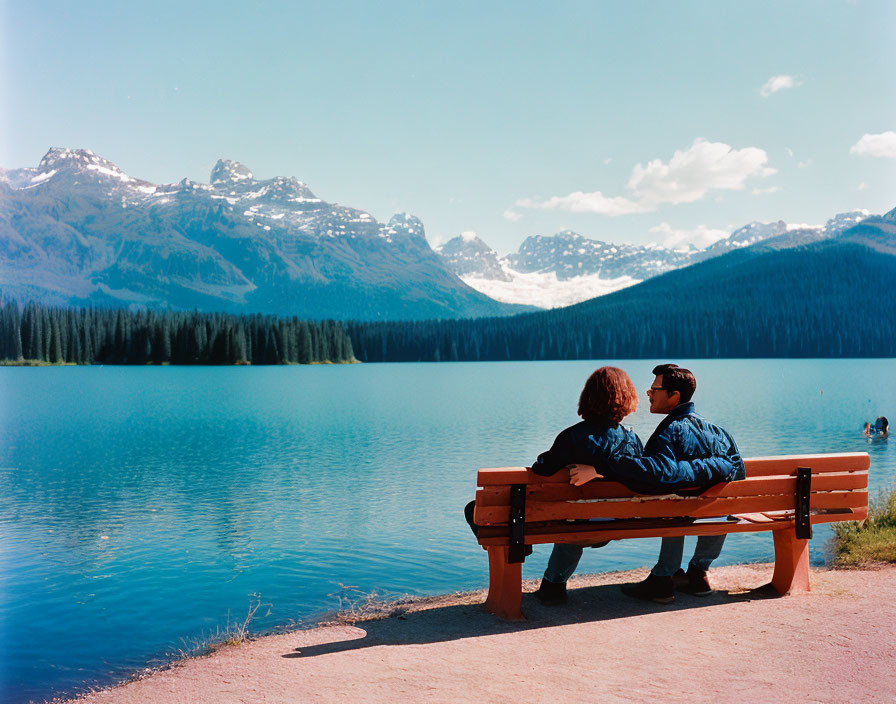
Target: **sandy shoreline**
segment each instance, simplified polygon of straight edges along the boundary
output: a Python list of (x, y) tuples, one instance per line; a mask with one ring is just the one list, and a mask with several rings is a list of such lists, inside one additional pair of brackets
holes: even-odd
[(748, 591), (770, 580), (770, 565), (743, 565), (713, 569), (713, 583), (720, 591), (704, 599), (681, 594), (669, 607), (639, 602), (621, 595), (618, 584), (644, 577), (645, 570), (574, 577), (568, 607), (544, 607), (531, 596), (524, 596), (525, 623), (505, 623), (481, 610), (484, 591), (395, 603), (388, 618), (318, 626), (313, 629), (265, 637), (181, 663), (151, 676), (73, 700), (83, 703), (353, 702), (444, 701), (524, 702), (603, 701), (740, 702), (746, 698), (761, 702), (896, 702), (896, 566), (860, 571), (812, 570), (812, 593), (780, 599), (760, 598)]

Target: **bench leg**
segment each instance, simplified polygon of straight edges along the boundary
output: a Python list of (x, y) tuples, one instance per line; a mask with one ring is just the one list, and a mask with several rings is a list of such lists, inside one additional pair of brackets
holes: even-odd
[(780, 595), (803, 593), (810, 591), (809, 580), (809, 559), (808, 540), (796, 538), (792, 528), (773, 531), (775, 554), (775, 565), (772, 584)]
[(489, 562), (489, 591), (485, 606), (486, 610), (506, 620), (520, 620), (524, 618), (521, 611), (521, 596), (522, 592), (521, 571), (522, 563), (508, 564), (508, 547), (487, 547)]

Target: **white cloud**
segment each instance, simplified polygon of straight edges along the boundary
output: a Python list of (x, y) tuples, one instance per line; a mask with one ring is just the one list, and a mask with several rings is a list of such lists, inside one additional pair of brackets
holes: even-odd
[(806, 168), (812, 164), (812, 159), (808, 159), (808, 160), (800, 162), (797, 163), (797, 167), (801, 169)]
[(648, 162), (646, 166), (635, 164), (627, 186), (635, 198), (604, 195), (601, 191), (587, 192), (577, 191), (564, 196), (556, 196), (543, 200), (526, 198), (516, 201), (515, 206), (525, 208), (554, 209), (580, 213), (596, 213), (613, 216), (650, 212), (665, 203), (675, 204), (692, 202), (702, 199), (711, 190), (744, 190), (746, 179), (773, 175), (777, 170), (767, 167), (768, 155), (763, 149), (752, 147), (734, 149), (728, 144), (698, 138), (688, 149), (676, 151), (667, 164), (658, 159)]
[(892, 158), (896, 158), (896, 132), (892, 131), (888, 131), (878, 134), (866, 134), (854, 145), (850, 148), (850, 154), (866, 155), (874, 157)]
[(514, 205), (519, 207), (562, 210), (577, 213), (597, 213), (612, 216), (624, 215), (646, 211), (648, 209), (638, 203), (623, 197), (606, 197), (599, 191), (587, 193), (579, 191), (571, 193), (565, 196), (556, 196), (543, 201), (531, 199), (520, 199)]
[(777, 186), (773, 186), (768, 188), (762, 188), (754, 187), (752, 191), (753, 195), (761, 195), (770, 194), (778, 191), (781, 189)]
[(768, 97), (774, 93), (786, 89), (790, 89), (801, 84), (793, 76), (782, 74), (773, 76), (767, 80), (760, 90), (760, 94), (764, 97)]
[(503, 217), (508, 220), (512, 222), (516, 222), (520, 220), (522, 216), (521, 214), (514, 211), (508, 209), (503, 213)]
[(789, 156), (792, 157), (794, 156), (794, 153), (792, 149), (788, 147), (786, 148), (785, 148)]
[(465, 231), (461, 233), (462, 241), (471, 242), (477, 238), (477, 233), (474, 231)]
[(735, 149), (724, 143), (707, 141), (699, 137), (687, 150), (677, 150), (667, 164), (657, 159), (650, 162), (645, 166), (638, 164), (634, 167), (628, 186), (639, 198), (642, 203), (655, 205), (662, 203), (685, 203), (700, 200), (711, 190), (744, 190), (746, 178), (774, 175), (777, 171), (766, 166), (768, 155), (764, 150), (754, 147)]
[(860, 182), (856, 188), (857, 191), (863, 191), (869, 188), (868, 184), (865, 182)]
[(727, 231), (709, 228), (703, 224), (692, 230), (675, 230), (666, 221), (657, 226), (650, 228), (649, 232), (661, 235), (662, 239), (660, 243), (666, 247), (674, 249), (689, 245), (702, 249), (730, 235)]
[(610, 157), (606, 157), (608, 158), (605, 158), (603, 163), (606, 165), (608, 165), (612, 162), (612, 158)]

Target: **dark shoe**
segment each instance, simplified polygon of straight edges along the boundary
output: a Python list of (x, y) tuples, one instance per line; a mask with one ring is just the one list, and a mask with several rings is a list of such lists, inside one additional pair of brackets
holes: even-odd
[(709, 584), (706, 571), (700, 569), (690, 565), (687, 572), (680, 568), (676, 572), (672, 577), (674, 584), (676, 590), (698, 596), (706, 596), (711, 595), (714, 591)]
[(651, 573), (644, 581), (633, 584), (623, 585), (622, 588), (623, 593), (630, 597), (662, 604), (667, 604), (671, 603), (675, 600), (673, 577), (669, 576), (658, 576)]
[(686, 572), (680, 567), (672, 576), (674, 586), (676, 590), (680, 591), (684, 591), (688, 584), (688, 580)]
[(550, 606), (566, 605), (568, 601), (566, 582), (554, 583), (543, 578), (539, 589), (532, 594), (544, 604)]
[(690, 565), (686, 574), (686, 580), (687, 584), (681, 590), (696, 596), (707, 596), (712, 594), (713, 590), (708, 580), (706, 571), (691, 565)]

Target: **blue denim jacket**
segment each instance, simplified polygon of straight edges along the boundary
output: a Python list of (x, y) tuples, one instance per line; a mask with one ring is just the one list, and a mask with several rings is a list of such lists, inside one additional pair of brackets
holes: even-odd
[(534, 473), (544, 476), (550, 476), (569, 464), (585, 464), (599, 467), (606, 457), (618, 458), (627, 457), (632, 458), (641, 456), (643, 449), (641, 442), (637, 435), (630, 429), (615, 423), (592, 421), (583, 421), (562, 431), (557, 437), (551, 448), (538, 456), (532, 467)]
[(679, 493), (684, 494), (698, 494), (717, 483), (745, 479), (745, 466), (735, 442), (727, 431), (709, 422), (695, 411), (694, 404), (689, 402), (678, 406), (663, 419), (647, 442), (642, 457), (616, 457), (610, 447), (599, 442), (595, 454), (603, 453), (603, 459), (595, 465), (601, 473), (624, 484), (634, 491), (647, 494)]

